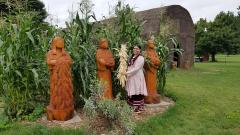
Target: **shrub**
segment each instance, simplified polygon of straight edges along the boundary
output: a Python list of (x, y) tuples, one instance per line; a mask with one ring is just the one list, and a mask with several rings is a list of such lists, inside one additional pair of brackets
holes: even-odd
[(92, 91), (91, 96), (87, 99), (85, 99), (84, 111), (86, 115), (92, 122), (96, 122), (96, 117), (101, 117), (105, 119), (109, 128), (110, 126), (111, 128), (116, 127), (123, 129), (124, 129), (125, 134), (133, 134), (134, 128), (135, 128), (135, 124), (132, 119), (132, 113), (131, 109), (126, 102), (127, 101), (121, 100), (120, 99), (120, 95), (118, 95), (116, 99), (112, 100), (107, 99), (103, 99), (103, 94), (102, 96), (103, 90), (103, 89), (99, 83), (96, 82), (91, 85), (91, 89)]
[(9, 120), (6, 116), (1, 114), (0, 117), (0, 132), (7, 129), (11, 127), (10, 123), (9, 125)]

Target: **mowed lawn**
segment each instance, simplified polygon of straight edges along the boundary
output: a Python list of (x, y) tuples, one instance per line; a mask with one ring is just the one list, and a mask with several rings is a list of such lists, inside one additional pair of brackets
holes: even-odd
[[(203, 63), (195, 63), (194, 69), (188, 70), (182, 70), (172, 71), (168, 74), (167, 83), (167, 94), (176, 100), (176, 104), (166, 112), (153, 117), (146, 122), (138, 123), (135, 134), (138, 135), (240, 135), (240, 55), (226, 57), (222, 55), (217, 57), (218, 63), (213, 63), (209, 62)], [(15, 123), (12, 127), (6, 130), (0, 131), (0, 135), (47, 135), (52, 134), (61, 135), (75, 135), (85, 134), (87, 133), (80, 129), (74, 130), (66, 130), (58, 128), (56, 129), (50, 129), (40, 125), (24, 126)]]
[(185, 71), (183, 70), (172, 72), (168, 75), (167, 84), (167, 91), (176, 101), (176, 105), (163, 114), (152, 118), (146, 122), (139, 124), (136, 130), (136, 134), (143, 135), (240, 135), (240, 56), (238, 55), (228, 57), (221, 55), (217, 57), (218, 63), (213, 63), (209, 62), (205, 63), (196, 63), (193, 69)]

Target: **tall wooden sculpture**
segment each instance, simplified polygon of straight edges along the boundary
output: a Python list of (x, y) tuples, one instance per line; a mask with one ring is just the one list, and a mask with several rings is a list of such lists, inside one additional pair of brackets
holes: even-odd
[(145, 103), (149, 104), (153, 104), (161, 102), (160, 101), (160, 96), (157, 92), (157, 70), (160, 64), (160, 61), (158, 56), (155, 50), (154, 49), (154, 41), (152, 40), (148, 40), (147, 47), (145, 51), (145, 54), (148, 59), (149, 57), (150, 63), (144, 65), (145, 73), (145, 79), (147, 87), (148, 93), (148, 97), (147, 95), (144, 99)]
[(99, 48), (97, 49), (96, 56), (97, 68), (97, 72), (98, 78), (103, 85), (104, 87), (104, 91), (103, 95), (105, 99), (111, 99), (113, 98), (112, 91), (112, 83), (111, 74), (111, 70), (113, 70), (115, 63), (112, 52), (108, 49), (108, 40), (104, 38), (101, 38), (99, 42)]
[(73, 89), (71, 73), (71, 68), (72, 60), (68, 53), (64, 51), (64, 41), (63, 39), (59, 37), (55, 37), (52, 42), (52, 46), (51, 50), (47, 53), (47, 62), (50, 74), (50, 102), (48, 106), (47, 107), (47, 116), (48, 120), (55, 120), (64, 121), (69, 119), (72, 118), (74, 110), (73, 99), (73, 94), (72, 96)]

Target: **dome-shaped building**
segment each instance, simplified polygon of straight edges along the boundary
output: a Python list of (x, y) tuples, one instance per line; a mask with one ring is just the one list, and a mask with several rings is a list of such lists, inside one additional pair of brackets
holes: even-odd
[(162, 16), (163, 17), (169, 19), (169, 20), (172, 24), (172, 28), (177, 37), (178, 41), (180, 44), (180, 48), (184, 50), (184, 51), (181, 56), (178, 56), (178, 54), (174, 54), (171, 59), (174, 60), (179, 68), (188, 69), (192, 67), (194, 63), (194, 54), (195, 40), (195, 36), (194, 25), (191, 16), (187, 10), (181, 6), (179, 5), (172, 5), (170, 6), (169, 6), (142, 11), (136, 13), (136, 17), (140, 20), (145, 22), (143, 26), (143, 30), (142, 35), (145, 36), (151, 34), (149, 33), (156, 34), (160, 33), (161, 26), (160, 28)]

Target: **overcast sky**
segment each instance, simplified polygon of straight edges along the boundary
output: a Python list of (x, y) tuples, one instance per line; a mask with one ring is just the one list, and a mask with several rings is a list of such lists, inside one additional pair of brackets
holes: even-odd
[[(187, 9), (190, 13), (194, 22), (198, 21), (200, 17), (201, 18), (207, 18), (207, 20), (213, 20), (216, 15), (221, 11), (232, 11), (236, 13), (238, 5), (240, 5), (240, 0), (125, 0), (124, 2), (131, 5), (131, 6), (135, 7), (135, 11), (140, 11), (163, 6), (172, 5), (180, 5)], [(78, 8), (78, 3), (82, 0), (40, 0), (43, 1), (49, 14), (47, 21), (53, 24), (60, 25), (58, 26), (64, 27), (65, 25), (65, 21), (69, 21), (69, 11), (74, 11)], [(109, 10), (110, 12), (115, 4), (116, 6), (116, 4), (118, 0), (92, 0), (92, 1), (94, 5), (94, 11), (98, 20), (102, 18), (102, 16), (109, 16)]]

